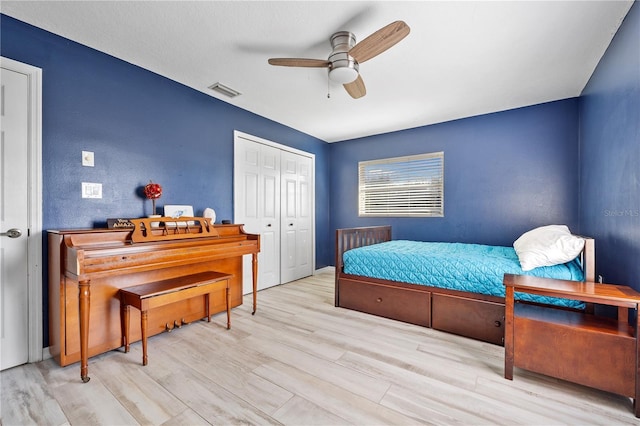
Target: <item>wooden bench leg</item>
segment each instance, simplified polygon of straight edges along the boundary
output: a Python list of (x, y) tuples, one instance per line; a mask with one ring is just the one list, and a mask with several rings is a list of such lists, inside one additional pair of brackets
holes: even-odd
[(122, 307), (123, 311), (124, 323), (123, 327), (124, 329), (124, 339), (125, 353), (128, 353), (130, 350), (130, 333), (129, 335), (130, 329), (130, 305), (126, 305)]
[(141, 312), (141, 327), (142, 339), (143, 357), (142, 362), (143, 366), (146, 366), (148, 362), (147, 349), (147, 323), (148, 313), (146, 310)]
[(226, 302), (227, 322), (227, 329), (230, 329), (231, 325), (230, 306), (230, 289), (227, 281), (226, 294), (226, 298), (225, 296)]

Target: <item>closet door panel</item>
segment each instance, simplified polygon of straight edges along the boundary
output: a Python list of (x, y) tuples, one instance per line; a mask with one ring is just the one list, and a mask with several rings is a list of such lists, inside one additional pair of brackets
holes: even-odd
[(244, 212), (244, 216), (248, 218), (258, 219), (258, 205), (255, 201), (258, 197), (258, 175), (250, 172), (246, 172), (244, 176), (244, 200), (243, 204), (245, 207)]
[[(246, 232), (261, 234), (261, 250), (258, 256), (258, 289), (266, 288), (280, 283), (280, 150), (237, 137), (235, 145), (234, 178), (236, 191), (234, 195), (234, 215), (237, 223), (242, 223)], [(251, 256), (245, 256), (243, 260), (243, 295), (252, 292), (251, 277)]]
[(276, 203), (279, 199), (276, 193), (278, 191), (277, 187), (277, 180), (275, 176), (265, 176), (263, 180), (263, 195), (264, 193), (263, 201), (264, 205), (262, 210), (264, 219), (275, 221), (275, 220), (279, 220), (279, 208), (280, 206)]
[(294, 269), (296, 265), (296, 236), (295, 232), (284, 232), (282, 242), (283, 251), (287, 256), (281, 256), (282, 261), (283, 275), (285, 275), (287, 271)]
[(282, 183), (282, 240), (287, 242), (282, 245), (281, 260), (281, 281), (285, 283), (305, 277), (312, 274), (312, 251), (310, 246), (311, 217), (310, 213), (312, 202), (309, 186), (311, 181), (310, 170), (311, 159), (302, 155), (283, 151), (281, 162), (283, 166), (281, 175)]

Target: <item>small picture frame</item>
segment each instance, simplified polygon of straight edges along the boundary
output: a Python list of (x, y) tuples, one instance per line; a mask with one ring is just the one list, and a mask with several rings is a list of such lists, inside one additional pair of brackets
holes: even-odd
[[(167, 217), (177, 218), (182, 217), (194, 217), (193, 206), (189, 205), (164, 205), (164, 216)], [(194, 221), (189, 221), (188, 223), (183, 221), (184, 222), (175, 222), (176, 226), (181, 226), (194, 225)], [(168, 224), (172, 224), (172, 222), (168, 222)]]

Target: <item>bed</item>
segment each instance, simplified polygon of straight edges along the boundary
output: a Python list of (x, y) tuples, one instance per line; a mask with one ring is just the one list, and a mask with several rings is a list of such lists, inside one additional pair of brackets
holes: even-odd
[[(338, 229), (336, 235), (335, 306), (346, 308), (440, 330), (500, 345), (504, 345), (504, 288), (502, 281), (504, 273), (524, 274), (563, 279), (595, 281), (594, 239), (579, 237), (583, 243), (577, 258), (560, 265), (523, 270), (512, 248), (469, 244), (427, 243), (391, 240), (391, 226), (376, 226), (360, 228)], [(554, 305), (562, 309), (584, 310), (593, 308), (579, 302), (562, 299), (538, 299), (520, 295), (519, 302)], [(432, 261), (433, 254), (418, 254), (413, 247), (420, 244), (441, 254), (441, 260)], [(376, 264), (373, 272), (367, 265)]]

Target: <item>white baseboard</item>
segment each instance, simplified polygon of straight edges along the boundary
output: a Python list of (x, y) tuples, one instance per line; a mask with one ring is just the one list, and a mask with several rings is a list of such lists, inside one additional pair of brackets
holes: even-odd
[(42, 353), (42, 360), (46, 360), (52, 358), (52, 356), (50, 352), (49, 347), (45, 347), (47, 348), (43, 348)]
[(326, 266), (326, 267), (319, 269), (315, 270), (313, 274), (314, 275), (325, 273), (335, 273), (335, 267), (331, 266)]

